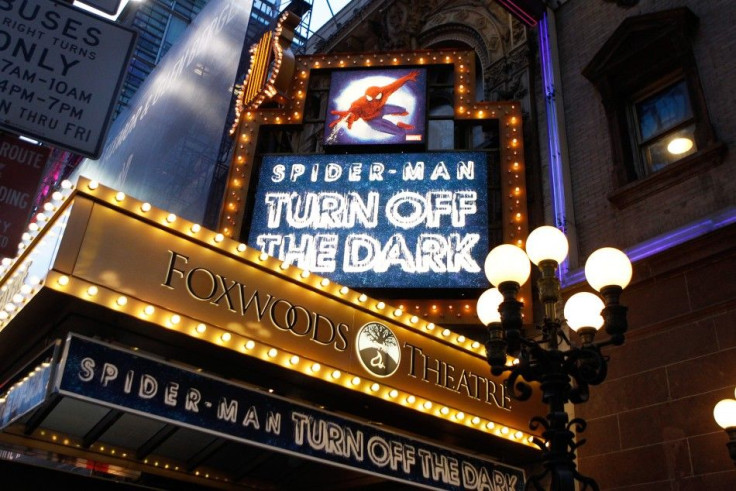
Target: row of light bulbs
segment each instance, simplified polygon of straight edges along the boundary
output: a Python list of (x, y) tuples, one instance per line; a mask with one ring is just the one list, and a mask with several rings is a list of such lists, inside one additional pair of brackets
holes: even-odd
[[(179, 466), (177, 462), (166, 459), (162, 457), (147, 457), (143, 459), (142, 463), (149, 466), (166, 471), (186, 472), (198, 478), (202, 478), (214, 481), (230, 482), (228, 478), (218, 475), (217, 471), (202, 467), (189, 472)], [(119, 447), (106, 443), (100, 443), (89, 446), (89, 450), (96, 452), (106, 458), (133, 460), (137, 460), (135, 454), (134, 450)], [(83, 441), (72, 436), (55, 432), (39, 429), (34, 434), (35, 437), (45, 440), (53, 444), (82, 449)], [(106, 472), (115, 474), (108, 466)], [(121, 471), (126, 468), (120, 468)]]
[[(61, 230), (48, 230), (50, 225), (61, 227), (64, 220), (52, 220), (53, 215), (57, 214), (74, 188), (70, 181), (66, 180), (61, 183), (61, 190), (52, 193), (50, 201), (43, 204), (42, 210), (34, 216), (34, 220), (28, 226), (27, 231), (22, 234), (21, 241), (18, 245), (18, 253), (14, 258), (5, 257), (0, 262), (0, 278), (5, 280), (0, 287), (0, 297), (5, 299), (4, 304), (0, 305), (0, 330), (9, 323), (19, 310), (39, 291), (43, 284), (43, 279), (30, 275), (28, 270), (36, 254), (36, 249), (29, 250), (30, 244), (36, 241), (42, 244), (43, 240), (36, 240), (41, 236), (49, 240), (61, 233)], [(8, 298), (9, 290), (13, 291), (12, 297)]]

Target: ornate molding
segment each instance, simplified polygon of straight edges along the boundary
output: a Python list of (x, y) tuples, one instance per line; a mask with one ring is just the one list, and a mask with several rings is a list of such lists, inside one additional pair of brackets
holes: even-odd
[(428, 31), (421, 33), (418, 40), (421, 47), (428, 47), (441, 42), (450, 40), (463, 42), (473, 49), (478, 56), (483, 67), (488, 66), (491, 62), (489, 53), (483, 38), (475, 29), (466, 25), (458, 24), (442, 24)]

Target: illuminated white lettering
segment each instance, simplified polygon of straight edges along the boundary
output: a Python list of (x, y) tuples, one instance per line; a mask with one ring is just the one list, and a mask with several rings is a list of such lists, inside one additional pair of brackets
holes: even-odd
[(131, 370), (126, 373), (126, 375), (124, 385), (124, 391), (126, 394), (130, 394), (132, 390), (133, 380), (134, 382), (135, 371)]
[(419, 234), (413, 253), (402, 234), (393, 234), (383, 246), (379, 240), (365, 234), (352, 234), (346, 239), (343, 258), (343, 271), (353, 273), (370, 271), (385, 272), (394, 265), (406, 272), (416, 272), (421, 273), (430, 272), (441, 273), (467, 271), (472, 272), (480, 272), (480, 267), (472, 255), (473, 249), (480, 239), (478, 234), (461, 235), (454, 232), (447, 237), (439, 234)]
[(361, 175), (363, 164), (361, 163), (352, 163), (349, 167), (348, 176), (348, 180), (352, 182), (357, 182), (361, 180)]
[[(516, 488), (506, 486), (507, 482), (504, 478), (503, 482), (498, 486), (494, 486), (488, 471), (484, 466), (477, 469), (470, 463), (463, 461), (462, 464), (462, 471), (463, 487), (468, 490), (489, 491), (510, 491)], [(513, 478), (514, 483), (517, 476), (509, 476)]]
[(341, 177), (342, 173), (342, 167), (335, 163), (328, 163), (326, 167), (325, 174), (325, 182), (335, 182)]
[(80, 372), (78, 375), (79, 379), (85, 382), (89, 382), (94, 376), (95, 361), (92, 358), (86, 357), (81, 360), (80, 365)]
[(369, 181), (383, 181), (383, 174), (385, 167), (383, 163), (375, 162), (370, 165)]
[(174, 382), (169, 382), (165, 390), (164, 395), (164, 403), (169, 406), (176, 406), (177, 403), (177, 399), (179, 384)]
[(440, 161), (435, 167), (430, 177), (430, 180), (434, 181), (440, 178), (447, 181), (451, 180), (449, 172), (444, 162)]
[(269, 433), (273, 433), (280, 436), (281, 428), (281, 413), (275, 413), (270, 410), (267, 414), (265, 431)]
[(202, 398), (201, 394), (198, 390), (193, 388), (189, 388), (187, 395), (185, 399), (185, 410), (190, 411), (197, 413), (200, 411), (198, 405)]
[(315, 418), (295, 411), (291, 414), (294, 425), (294, 442), (300, 446), (307, 444), (312, 450), (321, 450), (328, 454), (351, 458), (363, 462), (363, 433), (359, 431), (354, 431), (350, 428), (341, 426), (333, 422)]
[(139, 391), (138, 395), (142, 398), (147, 399), (153, 398), (156, 394), (158, 389), (158, 383), (156, 379), (152, 376), (147, 374), (143, 374), (141, 378), (139, 387)]
[(472, 256), (472, 250), (477, 243), (480, 237), (478, 234), (468, 234), (462, 237), (458, 234), (451, 234), (448, 240), (447, 272), (457, 272), (461, 271), (476, 272), (480, 272), (480, 267)]
[(118, 368), (114, 365), (106, 362), (103, 366), (102, 373), (100, 381), (103, 387), (107, 387), (108, 383), (116, 379), (118, 375)]
[(460, 161), (457, 166), (457, 180), (464, 180), (462, 179), (474, 180), (474, 161), (470, 161), (464, 162), (466, 161)]
[(257, 246), (269, 255), (280, 258), (285, 262), (295, 265), (302, 269), (314, 272), (334, 272), (336, 265), (335, 260), (337, 253), (339, 238), (336, 234), (302, 234), (297, 237), (295, 234), (282, 235), (270, 234), (257, 236), (256, 241)]
[(253, 426), (253, 428), (257, 430), (260, 429), (260, 425), (255, 407), (254, 406), (250, 406), (244, 417), (242, 424), (244, 426)]
[(282, 164), (276, 164), (272, 170), (272, 174), (271, 181), (275, 183), (279, 183), (283, 181), (285, 177), (285, 166)]
[(417, 246), (416, 267), (416, 271), (420, 273), (429, 272), (445, 272), (447, 268), (444, 260), (446, 256), (447, 246), (448, 248), (447, 240), (444, 236), (437, 234), (421, 234), (418, 239)]
[(427, 227), (432, 228), (436, 228), (440, 226), (441, 216), (452, 216), (453, 220), (453, 225), (456, 226), (454, 222), (458, 214), (453, 206), (454, 200), (454, 193), (447, 191), (438, 191), (440, 192), (428, 193), (427, 198)]
[(413, 273), (416, 270), (413, 256), (406, 244), (404, 237), (399, 234), (394, 234), (388, 240), (382, 252), (382, 260), (375, 264), (374, 271), (379, 272), (386, 272), (390, 267), (395, 265), (400, 267), (404, 271)]
[(300, 176), (304, 174), (305, 170), (305, 166), (302, 164), (294, 164), (291, 169), (290, 178), (290, 182), (295, 182)]
[(331, 192), (315, 193), (309, 192), (301, 194), (295, 193), (267, 193), (264, 198), (267, 208), (267, 227), (273, 229), (281, 227), (283, 221), (290, 227), (297, 229), (309, 228), (314, 229), (328, 229), (353, 228), (357, 224), (366, 228), (372, 228), (377, 227), (380, 195), (374, 191), (370, 191), (365, 199), (356, 192), (350, 192), (346, 194)]
[(476, 203), (478, 194), (474, 191), (453, 191), (431, 191), (423, 195), (412, 191), (400, 191), (387, 200), (385, 214), (390, 223), (402, 229), (411, 229), (423, 224), (430, 228), (437, 228), (443, 225), (441, 218), (445, 216), (450, 217), (452, 226), (457, 228), (465, 226), (467, 216), (475, 214), (477, 210)]
[(411, 162), (405, 162), (402, 172), (402, 177), (404, 181), (413, 180), (424, 180), (425, 163), (422, 161), (417, 161), (413, 167)]
[(226, 421), (235, 422), (236, 420), (238, 408), (238, 400), (232, 400), (228, 401), (226, 397), (222, 397), (219, 402), (217, 408), (217, 419)]
[(459, 462), (455, 458), (433, 452), (426, 449), (420, 448), (418, 452), (420, 459), (423, 477), (427, 478), (447, 484), (458, 486), (460, 485), (460, 475)]
[(415, 448), (411, 445), (406, 445), (398, 441), (388, 441), (377, 435), (370, 438), (367, 444), (368, 455), (371, 461), (376, 465), (384, 468), (387, 464), (394, 471), (398, 470), (401, 464), (401, 470), (405, 473), (409, 473), (415, 461)]
[(403, 229), (410, 229), (415, 227), (424, 221), (425, 211), (423, 196), (417, 193), (408, 191), (403, 191), (393, 195), (388, 201), (386, 205), (386, 215), (389, 221), (394, 225)]
[(343, 262), (343, 271), (352, 273), (369, 271), (373, 268), (373, 264), (381, 248), (380, 241), (366, 234), (351, 234), (346, 241)]

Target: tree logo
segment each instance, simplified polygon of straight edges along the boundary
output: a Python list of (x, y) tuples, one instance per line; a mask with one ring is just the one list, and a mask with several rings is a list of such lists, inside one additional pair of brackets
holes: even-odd
[(388, 377), (394, 374), (398, 368), (400, 360), (400, 352), (398, 339), (388, 327), (378, 322), (369, 322), (361, 327), (357, 334), (356, 350), (361, 363), (366, 370), (377, 377)]

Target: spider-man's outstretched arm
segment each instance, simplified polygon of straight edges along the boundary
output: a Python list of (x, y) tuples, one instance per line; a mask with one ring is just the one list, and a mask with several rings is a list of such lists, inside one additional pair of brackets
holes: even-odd
[(383, 95), (384, 100), (386, 99), (393, 93), (403, 86), (406, 82), (411, 81), (416, 81), (419, 71), (415, 70), (391, 83), (381, 88)]
[(345, 111), (333, 110), (332, 109), (331, 114), (339, 116), (339, 118), (330, 123), (328, 127), (332, 128), (345, 118), (347, 118), (348, 129), (352, 129), (352, 124), (358, 119), (356, 115), (350, 110)]

